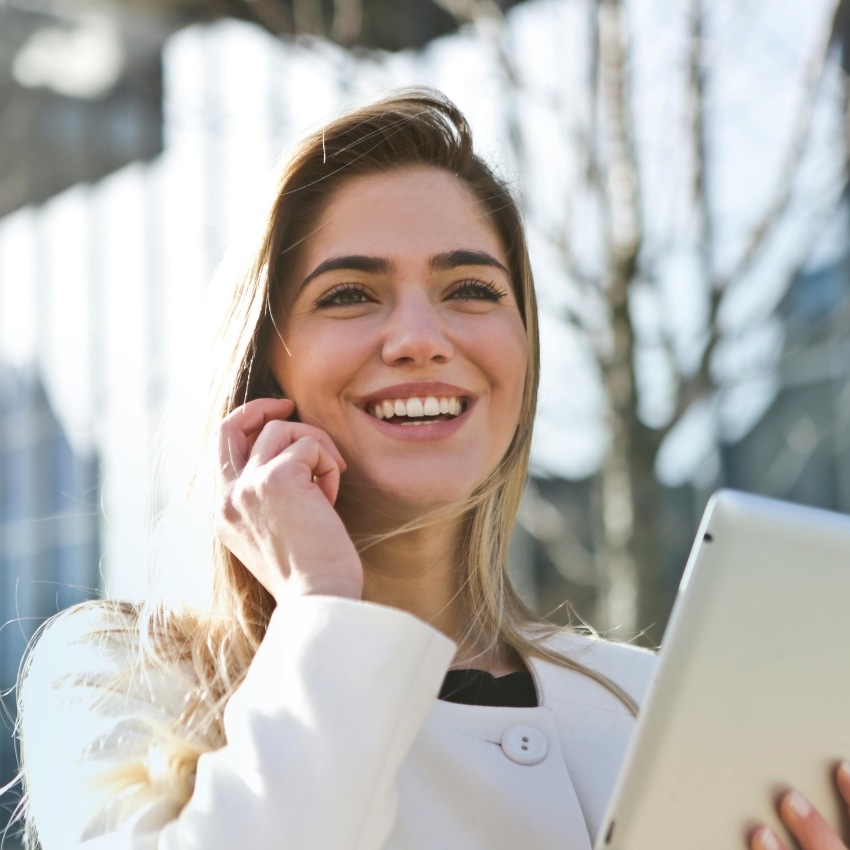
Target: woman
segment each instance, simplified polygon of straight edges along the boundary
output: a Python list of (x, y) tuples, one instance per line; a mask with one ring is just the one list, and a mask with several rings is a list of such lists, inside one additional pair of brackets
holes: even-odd
[[(260, 249), (235, 293), (223, 336), (227, 351), (213, 420), (218, 427), (215, 587), (208, 611), (95, 603), (59, 616), (41, 636), (22, 689), (22, 752), (31, 839), (53, 848), (363, 848), (589, 848), (596, 835), (655, 659), (651, 653), (555, 629), (534, 619), (507, 581), (507, 548), (526, 474), (538, 375), (536, 309), (521, 218), (509, 191), (473, 153), (469, 128), (455, 106), (433, 91), (397, 93), (333, 122), (301, 144), (284, 171)], [(782, 810), (806, 850), (835, 850), (842, 845), (813, 811), (802, 817), (791, 795)], [(776, 850), (778, 838), (762, 828), (752, 838), (754, 848)]]

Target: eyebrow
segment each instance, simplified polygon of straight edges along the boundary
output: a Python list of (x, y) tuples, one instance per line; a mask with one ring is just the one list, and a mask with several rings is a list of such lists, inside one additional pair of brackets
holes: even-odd
[(327, 259), (320, 264), (302, 281), (299, 291), (315, 278), (325, 273), (336, 270), (354, 270), (372, 274), (390, 274), (394, 269), (394, 265), (386, 258), (364, 255), (350, 255)]
[(508, 269), (493, 256), (485, 252), (466, 249), (460, 249), (436, 255), (432, 257), (429, 264), (432, 271), (446, 271), (463, 266), (489, 266), (499, 269), (509, 275)]
[[(339, 270), (351, 270), (364, 272), (368, 274), (391, 274), (395, 269), (395, 265), (386, 258), (367, 255), (348, 255), (328, 259), (319, 264), (301, 283), (299, 291), (303, 290), (313, 279), (327, 272)], [(497, 268), (509, 275), (507, 268), (493, 256), (485, 252), (467, 249), (459, 249), (432, 256), (429, 262), (430, 270), (436, 272), (445, 271), (464, 266), (487, 266)]]

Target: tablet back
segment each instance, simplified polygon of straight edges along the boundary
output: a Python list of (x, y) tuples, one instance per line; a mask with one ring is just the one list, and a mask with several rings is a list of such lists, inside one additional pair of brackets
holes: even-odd
[(733, 850), (745, 847), (750, 830), (764, 822), (788, 840), (775, 809), (778, 794), (792, 785), (806, 795), (836, 827), (847, 817), (831, 779), (839, 759), (850, 758), (850, 517), (730, 491), (719, 491), (707, 507), (664, 638), (657, 675), (644, 707), (595, 848), (601, 850)]

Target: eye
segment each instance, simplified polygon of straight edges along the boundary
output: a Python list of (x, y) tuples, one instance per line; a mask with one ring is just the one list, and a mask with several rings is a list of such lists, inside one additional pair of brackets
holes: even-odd
[(479, 300), (495, 302), (501, 301), (507, 294), (505, 290), (492, 282), (486, 282), (478, 280), (468, 280), (462, 282), (451, 294), (450, 298), (458, 298), (462, 300)]
[(317, 308), (327, 308), (337, 306), (347, 306), (360, 304), (369, 302), (371, 299), (368, 291), (365, 286), (358, 284), (342, 284), (331, 289), (323, 296), (314, 302)]

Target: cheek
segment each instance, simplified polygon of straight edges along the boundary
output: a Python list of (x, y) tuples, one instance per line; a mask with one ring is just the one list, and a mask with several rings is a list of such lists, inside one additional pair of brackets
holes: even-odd
[(518, 316), (502, 323), (502, 327), (493, 329), (482, 342), (479, 361), (492, 387), (492, 426), (500, 444), (504, 443), (502, 450), (506, 449), (516, 429), (521, 411), (528, 363), (528, 343), (522, 323)]
[(305, 323), (292, 329), (285, 335), (286, 349), (279, 339), (275, 341), (271, 360), (273, 373), (287, 396), (296, 402), (305, 419), (314, 419), (328, 413), (329, 408), (335, 403), (339, 392), (346, 384), (362, 359), (364, 347), (361, 340), (343, 323), (325, 323)]
[(524, 387), (528, 361), (528, 341), (521, 321), (518, 317), (507, 322), (504, 332), (498, 335), (498, 344), (489, 346), (493, 356), (491, 369), (495, 384), (515, 393), (520, 398)]

